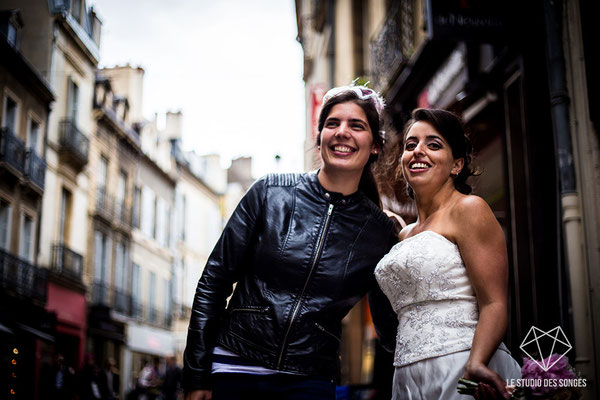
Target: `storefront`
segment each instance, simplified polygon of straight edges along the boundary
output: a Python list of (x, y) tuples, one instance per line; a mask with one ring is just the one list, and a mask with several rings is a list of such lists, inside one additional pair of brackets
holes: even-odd
[(138, 377), (139, 371), (142, 369), (144, 361), (152, 362), (157, 357), (160, 361), (161, 366), (164, 366), (165, 357), (175, 354), (175, 344), (172, 333), (170, 331), (146, 325), (130, 322), (127, 326), (127, 342), (123, 352), (122, 375), (123, 389), (125, 393), (135, 387), (135, 383)]

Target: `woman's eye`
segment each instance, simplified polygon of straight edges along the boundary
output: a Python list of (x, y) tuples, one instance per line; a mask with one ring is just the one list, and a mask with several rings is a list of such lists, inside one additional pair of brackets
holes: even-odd
[(337, 124), (333, 121), (329, 121), (325, 123), (325, 126), (328, 127), (335, 127)]
[(416, 144), (414, 143), (408, 143), (405, 145), (405, 149), (408, 150), (413, 150), (416, 146)]
[(363, 130), (365, 129), (363, 125), (361, 124), (354, 124), (353, 127), (354, 129), (359, 130)]
[(433, 142), (429, 144), (429, 147), (433, 149), (437, 149), (436, 150), (441, 148), (441, 145), (437, 144), (439, 143)]

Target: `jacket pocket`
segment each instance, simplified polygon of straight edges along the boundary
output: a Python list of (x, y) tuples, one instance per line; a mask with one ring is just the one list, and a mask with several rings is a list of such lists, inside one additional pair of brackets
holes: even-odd
[(332, 333), (325, 328), (321, 325), (319, 323), (315, 322), (315, 325), (317, 328), (319, 330), (336, 340), (336, 341), (341, 342), (341, 339), (336, 335)]
[(244, 306), (242, 307), (238, 307), (230, 309), (229, 312), (230, 314), (237, 313), (266, 313), (270, 310), (270, 306)]

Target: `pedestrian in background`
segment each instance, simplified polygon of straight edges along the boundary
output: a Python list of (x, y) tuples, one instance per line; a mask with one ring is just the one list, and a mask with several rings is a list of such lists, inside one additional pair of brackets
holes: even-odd
[[(183, 382), (187, 400), (268, 398), (285, 399), (335, 399), (334, 377), (338, 375), (341, 321), (351, 308), (370, 290), (372, 295), (372, 313), (376, 323), (381, 319), (389, 322), (392, 341), (395, 334), (396, 318), (384, 319), (393, 314), (388, 302), (379, 292), (373, 274), (376, 263), (396, 241), (394, 225), (381, 210), (379, 197), (370, 167), (383, 149), (383, 135), (380, 129), (383, 100), (376, 92), (364, 86), (351, 85), (332, 89), (324, 97), (318, 127), (317, 145), (322, 159), (322, 166), (318, 171), (300, 174), (271, 174), (257, 181), (245, 195), (229, 220), (207, 263), (199, 282), (193, 306), (184, 358)], [(235, 282), (236, 287), (226, 309), (226, 300), (231, 294)]]
[(114, 358), (110, 357), (105, 360), (105, 366), (102, 372), (104, 382), (103, 383), (104, 388), (106, 395), (106, 399), (111, 400), (118, 399), (120, 390), (120, 377)]
[(164, 400), (176, 400), (181, 387), (181, 368), (177, 365), (175, 356), (169, 356), (166, 360), (166, 367), (164, 377), (162, 383), (162, 391)]

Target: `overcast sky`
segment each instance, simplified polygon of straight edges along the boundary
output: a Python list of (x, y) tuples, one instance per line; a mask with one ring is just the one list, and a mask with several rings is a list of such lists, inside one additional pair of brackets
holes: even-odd
[[(301, 171), (303, 167), (303, 144), (305, 128), (305, 109), (302, 73), (302, 52), (300, 44), (295, 40), (297, 34), (294, 0), (146, 0), (142, 1), (106, 0), (92, 0), (91, 3), (103, 22), (100, 55), (100, 67), (130, 64), (145, 69), (143, 111), (146, 118), (152, 118), (155, 112), (162, 116), (167, 110), (183, 112), (183, 148), (200, 154), (217, 153), (222, 156), (222, 166), (228, 166), (231, 159), (240, 156), (253, 156), (253, 174), (256, 178), (270, 171)], [(276, 153), (282, 157), (278, 167), (274, 160)]]

